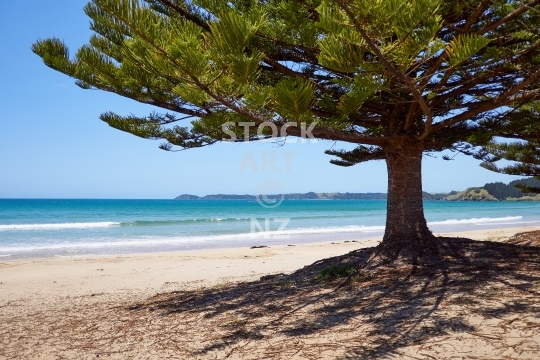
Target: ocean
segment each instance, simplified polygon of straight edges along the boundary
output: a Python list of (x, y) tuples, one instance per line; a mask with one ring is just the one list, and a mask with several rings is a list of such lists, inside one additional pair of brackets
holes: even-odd
[[(221, 248), (301, 243), (323, 241), (360, 240), (383, 235), (386, 211), (386, 202), (379, 200), (286, 200), (274, 208), (262, 207), (257, 201), (243, 200), (133, 200), (11, 199), (0, 199), (0, 261), (7, 260), (46, 257), (70, 257)], [(424, 201), (425, 215), (431, 229), (435, 232), (460, 231), (503, 227), (540, 226), (540, 203), (530, 202), (468, 202)]]

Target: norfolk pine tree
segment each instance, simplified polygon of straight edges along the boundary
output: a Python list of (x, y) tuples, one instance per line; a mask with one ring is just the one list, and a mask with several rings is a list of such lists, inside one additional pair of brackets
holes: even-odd
[[(421, 165), (423, 154), (451, 150), (482, 158), (495, 139), (510, 133), (519, 140), (529, 125), (538, 123), (537, 118), (524, 119), (524, 109), (540, 97), (540, 1), (462, 0), (445, 2), (440, 0), (230, 0), (93, 0), (85, 8), (95, 35), (71, 57), (64, 42), (55, 38), (37, 41), (32, 48), (49, 67), (73, 77), (82, 89), (100, 89), (165, 109), (165, 113), (153, 113), (145, 117), (124, 116), (109, 112), (102, 114), (101, 119), (113, 127), (143, 138), (164, 140), (160, 147), (165, 150), (197, 148), (228, 139), (231, 131), (238, 134), (237, 141), (244, 141), (244, 127), (238, 123), (251, 122), (257, 125), (272, 123), (279, 129), (286, 127), (288, 136), (301, 136), (301, 123), (313, 128), (312, 134), (317, 138), (357, 144), (353, 151), (326, 151), (337, 157), (332, 163), (345, 167), (372, 160), (386, 160), (388, 172), (388, 196), (386, 230), (378, 253), (391, 259), (399, 257), (419, 263), (438, 254), (439, 242), (428, 229), (424, 215), (422, 198)], [(253, 126), (248, 135), (250, 141), (260, 139)], [(173, 123), (191, 119), (191, 127), (182, 127)], [(262, 137), (270, 136), (270, 128), (266, 127)]]

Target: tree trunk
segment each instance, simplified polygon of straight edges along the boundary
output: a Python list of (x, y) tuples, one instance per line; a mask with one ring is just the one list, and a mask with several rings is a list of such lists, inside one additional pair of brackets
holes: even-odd
[(413, 142), (409, 139), (396, 141), (385, 147), (386, 159), (388, 174), (388, 186), (387, 217), (385, 233), (380, 248), (381, 254), (393, 260), (402, 257), (415, 263), (423, 262), (429, 258), (437, 257), (437, 240), (428, 228), (424, 215), (422, 195), (422, 175), (421, 168), (422, 156), (424, 148), (422, 142)]

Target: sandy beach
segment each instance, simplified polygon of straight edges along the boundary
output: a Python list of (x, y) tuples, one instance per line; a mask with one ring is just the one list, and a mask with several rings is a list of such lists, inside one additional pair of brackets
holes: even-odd
[[(106, 355), (108, 351), (96, 342), (96, 349), (70, 349), (62, 335), (55, 330), (48, 335), (46, 326), (40, 336), (32, 331), (33, 327), (62, 318), (80, 318), (80, 309), (109, 309), (128, 306), (165, 293), (197, 291), (230, 287), (237, 283), (259, 280), (262, 276), (283, 273), (287, 274), (325, 258), (342, 255), (363, 247), (375, 246), (381, 239), (372, 239), (357, 242), (321, 243), (302, 244), (291, 246), (273, 246), (253, 249), (245, 248), (100, 257), (56, 258), (0, 262), (0, 322), (11, 326), (3, 326), (0, 344), (0, 358), (83, 358)], [(483, 336), (469, 336), (459, 333), (447, 341), (453, 345), (445, 349), (452, 352), (441, 357), (427, 350), (421, 355), (405, 347), (400, 351), (414, 358), (460, 358), (456, 349), (462, 349), (458, 339), (464, 339), (463, 346), (470, 351), (461, 358), (483, 357), (489, 355), (493, 358), (506, 358), (504, 353), (497, 353), (496, 347), (486, 347), (485, 341), (491, 342), (497, 338), (487, 330)], [(468, 231), (466, 232), (437, 234), (441, 236), (469, 238), (476, 240), (504, 241), (516, 233), (540, 229), (536, 227)], [(158, 358), (172, 356), (169, 352), (152, 351), (152, 344), (144, 342), (129, 351), (108, 352), (112, 358)], [(538, 349), (537, 353), (526, 351), (508, 351), (508, 358), (535, 358), (540, 352), (540, 332), (538, 327), (530, 326), (534, 334), (525, 347)], [(204, 352), (194, 358), (257, 358), (257, 356), (243, 356), (241, 352), (227, 354), (226, 349)], [(311, 358), (300, 353), (290, 357), (290, 353), (275, 354), (274, 358)], [(318, 358), (336, 358), (339, 352), (322, 352)], [(519, 342), (520, 335), (512, 332), (515, 343)], [(330, 341), (326, 334), (320, 340), (322, 344)], [(85, 329), (86, 336), (92, 336), (91, 330)], [(95, 321), (107, 321), (99, 316)]]
[[(257, 279), (265, 275), (291, 272), (324, 258), (341, 255), (358, 248), (376, 246), (381, 238), (375, 238), (356, 242), (328, 242), (301, 244), (293, 246), (273, 246), (259, 249), (237, 248), (197, 251), (143, 254), (119, 256), (52, 258), (20, 261), (0, 262), (0, 304), (22, 300), (38, 304), (59, 297), (95, 294), (109, 294), (117, 298), (139, 296), (144, 297), (167, 291), (178, 290), (189, 290), (233, 282), (248, 281)], [(540, 229), (536, 227), (525, 227), (436, 234), (441, 236), (470, 238), (476, 240), (500, 241), (508, 238), (518, 232)]]

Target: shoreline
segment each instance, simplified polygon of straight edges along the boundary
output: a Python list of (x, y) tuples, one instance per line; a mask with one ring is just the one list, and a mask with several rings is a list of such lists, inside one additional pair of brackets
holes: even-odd
[[(112, 242), (106, 243), (70, 243), (43, 245), (32, 250), (27, 250), (0, 248), (0, 263), (22, 262), (36, 260), (72, 259), (87, 258), (99, 258), (161, 254), (186, 253), (233, 249), (244, 249), (253, 246), (265, 246), (269, 247), (288, 246), (301, 246), (311, 244), (322, 244), (332, 242), (353, 242), (360, 243), (376, 239), (382, 239), (384, 231), (384, 226), (360, 226), (360, 230), (350, 229), (346, 226), (335, 227), (333, 234), (319, 231), (295, 233), (298, 229), (289, 230), (290, 234), (282, 231), (258, 232), (254, 234), (248, 233), (217, 235), (212, 241), (195, 237), (192, 243), (186, 238), (181, 241), (175, 238), (158, 240), (141, 245), (137, 239), (131, 245), (129, 240), (119, 243)], [(475, 224), (471, 225), (461, 220), (449, 220), (442, 222), (433, 222), (431, 227), (433, 232), (436, 236), (460, 236), (457, 234), (482, 234), (488, 232), (501, 231), (505, 232), (512, 231), (518, 232), (522, 229), (535, 229), (540, 228), (540, 221), (526, 221), (527, 226), (520, 226), (516, 224)], [(448, 221), (456, 221), (456, 224), (445, 223)], [(474, 218), (465, 221), (483, 220)]]
[[(58, 255), (30, 257), (9, 259), (7, 254), (0, 257), (0, 270), (3, 264), (24, 263), (38, 261), (38, 262), (59, 260), (98, 259), (117, 258), (146, 257), (172, 255), (176, 255), (219, 252), (224, 251), (234, 251), (250, 249), (267, 248), (284, 248), (300, 246), (307, 246), (311, 245), (315, 246), (346, 243), (361, 245), (365, 243), (377, 243), (382, 240), (382, 236), (372, 236), (353, 240), (346, 240), (340, 239), (320, 241), (285, 244), (258, 244), (259, 240), (251, 245), (242, 245), (226, 247), (206, 248), (198, 248), (181, 250), (161, 251), (134, 252), (113, 254), (94, 254), (64, 255)], [(540, 226), (535, 226), (490, 228), (484, 229), (456, 231), (433, 232), (436, 237), (462, 237), (482, 241), (500, 241), (517, 233), (540, 230)], [(367, 246), (361, 246), (359, 248), (369, 247)]]
[[(94, 294), (103, 294), (117, 300), (121, 298), (142, 298), (164, 292), (178, 290), (187, 290), (258, 279), (262, 276), (280, 273), (289, 273), (322, 259), (343, 254), (361, 248), (375, 246), (380, 242), (380, 236), (358, 241), (319, 242), (290, 245), (277, 245), (254, 249), (247, 247), (219, 249), (118, 255), (86, 256), (63, 258), (48, 258), (0, 261), (0, 307), (9, 303), (24, 300), (27, 305), (33, 304), (38, 307), (41, 302)], [(437, 236), (470, 238), (476, 240), (503, 241), (518, 232), (540, 230), (538, 226), (533, 227), (505, 228), (459, 232), (436, 233)]]

